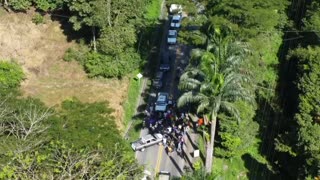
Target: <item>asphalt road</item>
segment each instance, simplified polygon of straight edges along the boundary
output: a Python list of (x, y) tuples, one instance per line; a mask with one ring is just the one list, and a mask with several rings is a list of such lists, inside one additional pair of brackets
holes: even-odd
[[(172, 176), (180, 177), (184, 172), (183, 168), (186, 162), (182, 157), (178, 156), (176, 152), (171, 153), (170, 157), (166, 152), (163, 145), (155, 145), (145, 149), (145, 151), (141, 152), (140, 151), (136, 152), (136, 157), (139, 164), (144, 165), (146, 170), (150, 171), (154, 176), (160, 171), (169, 171)], [(153, 91), (154, 96), (158, 92), (168, 92), (173, 98), (175, 100), (178, 98), (179, 94), (178, 86), (178, 82), (175, 77), (177, 72), (176, 70), (178, 66), (184, 68), (187, 64), (188, 56), (190, 52), (190, 48), (189, 48), (184, 45), (176, 45), (168, 47), (166, 40), (167, 35), (164, 32), (164, 39), (161, 46), (161, 51), (169, 51), (171, 59), (171, 70), (165, 74), (164, 85), (162, 89)], [(142, 129), (141, 132), (140, 137), (148, 134), (148, 129)], [(149, 98), (151, 102), (155, 102), (155, 98)], [(188, 138), (184, 137), (185, 142), (188, 143)]]

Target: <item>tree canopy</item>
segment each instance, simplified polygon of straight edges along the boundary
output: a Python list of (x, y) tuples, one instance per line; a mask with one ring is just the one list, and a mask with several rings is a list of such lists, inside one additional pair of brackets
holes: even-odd
[(113, 118), (110, 114), (113, 111), (108, 107), (106, 103), (82, 103), (75, 99), (67, 100), (61, 105), (61, 109), (55, 110), (47, 107), (39, 101), (31, 98), (23, 99), (19, 99), (13, 95), (1, 97), (0, 103), (0, 179), (104, 179), (116, 179), (141, 178), (142, 168), (136, 164), (134, 157), (118, 131)]
[(19, 86), (24, 77), (24, 74), (22, 68), (17, 64), (13, 62), (1, 61), (0, 62), (0, 87), (5, 88), (11, 88)]

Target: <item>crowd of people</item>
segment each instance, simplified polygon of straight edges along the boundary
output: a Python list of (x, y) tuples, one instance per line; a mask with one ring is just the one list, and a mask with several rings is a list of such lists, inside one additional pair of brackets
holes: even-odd
[(145, 111), (147, 116), (144, 121), (145, 127), (149, 129), (150, 134), (159, 133), (163, 134), (163, 144), (168, 155), (175, 151), (182, 157), (183, 154), (184, 136), (187, 131), (189, 131), (191, 124), (190, 118), (187, 113), (183, 112), (179, 112), (177, 108), (175, 103), (168, 105), (167, 110), (163, 112), (157, 112), (152, 109), (154, 109), (152, 105), (149, 105), (149, 109)]

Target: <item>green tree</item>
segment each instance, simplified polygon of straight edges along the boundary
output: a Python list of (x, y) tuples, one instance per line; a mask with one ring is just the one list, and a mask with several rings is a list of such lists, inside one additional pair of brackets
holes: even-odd
[(193, 59), (191, 62), (192, 66), (181, 77), (179, 87), (186, 92), (182, 94), (178, 101), (178, 106), (183, 106), (190, 103), (197, 103), (197, 113), (202, 113), (206, 115), (211, 122), (210, 135), (210, 141), (207, 142), (206, 165), (206, 172), (211, 172), (212, 168), (212, 163), (216, 126), (218, 113), (222, 110), (224, 110), (231, 114), (238, 120), (240, 120), (239, 112), (232, 102), (237, 99), (252, 100), (249, 91), (243, 87), (243, 82), (249, 79), (241, 71), (241, 66), (244, 60), (246, 49), (238, 42), (232, 41), (231, 37), (225, 35), (226, 31), (221, 31), (217, 28), (215, 29), (211, 28), (208, 32), (207, 48), (205, 51), (199, 50), (195, 50), (192, 55)]
[(60, 9), (63, 7), (64, 0), (33, 0), (33, 2), (35, 5), (37, 9), (47, 12), (48, 11)]
[(306, 16), (303, 20), (304, 24), (304, 29), (312, 31), (318, 31), (318, 30), (320, 27), (320, 6), (319, 2), (313, 1), (311, 5), (310, 6), (307, 11)]
[(62, 103), (62, 110), (55, 117), (51, 118), (52, 128), (48, 130), (52, 138), (58, 140), (64, 140), (66, 143), (73, 144), (75, 148), (93, 147), (99, 144), (104, 147), (108, 147), (108, 145), (112, 145), (118, 142), (122, 142), (121, 137), (113, 118), (110, 114), (113, 110), (106, 106), (108, 105), (105, 103), (82, 103), (78, 99), (67, 100)]
[[(298, 60), (298, 77), (297, 87), (299, 91), (298, 104), (297, 111), (294, 117), (293, 129), (291, 131), (284, 133), (282, 139), (280, 135), (277, 146), (279, 151), (284, 152), (288, 152), (291, 156), (295, 156), (300, 159), (299, 163), (300, 167), (303, 171), (298, 173), (304, 177), (309, 176), (315, 177), (320, 175), (320, 148), (319, 144), (320, 138), (320, 106), (319, 102), (320, 96), (320, 83), (319, 79), (320, 75), (320, 63), (318, 59), (320, 52), (320, 47), (310, 47), (306, 48), (298, 48), (291, 53), (291, 60)], [(284, 135), (290, 135), (289, 139)]]
[(231, 158), (236, 156), (240, 156), (250, 151), (250, 149), (257, 141), (255, 137), (257, 137), (259, 128), (258, 123), (253, 120), (255, 113), (255, 105), (244, 101), (239, 100), (234, 103), (239, 112), (240, 117), (242, 122), (237, 122), (235, 118), (225, 113), (220, 113), (217, 118), (220, 119), (219, 135), (221, 139), (221, 147), (216, 148), (216, 156), (227, 158)]
[(19, 86), (24, 77), (24, 74), (22, 69), (18, 64), (11, 62), (4, 61), (0, 61), (0, 86), (1, 86), (5, 88), (13, 88)]
[(14, 9), (15, 10), (26, 10), (30, 8), (32, 4), (32, 0), (8, 0), (8, 5)]
[(0, 179), (136, 179), (141, 178), (142, 168), (135, 162), (133, 158), (125, 155), (121, 146), (115, 145), (111, 153), (106, 153), (98, 147), (94, 150), (89, 150), (85, 148), (78, 149), (59, 141), (55, 141), (33, 150), (21, 153), (9, 154), (10, 160), (5, 164), (0, 165)]
[[(139, 0), (127, 1), (123, 0), (117, 1), (105, 0), (83, 1), (73, 0), (67, 3), (72, 14), (72, 17), (68, 20), (73, 23), (73, 27), (76, 31), (82, 28), (91, 28), (92, 32), (92, 38), (94, 53), (88, 53), (84, 63), (85, 68), (88, 72), (90, 77), (98, 76), (109, 77), (120, 77), (128, 73), (137, 68), (141, 61), (141, 58), (135, 49), (135, 45), (137, 41), (137, 30), (143, 15), (145, 3), (148, 1), (144, 0)], [(96, 42), (96, 36), (98, 37)]]

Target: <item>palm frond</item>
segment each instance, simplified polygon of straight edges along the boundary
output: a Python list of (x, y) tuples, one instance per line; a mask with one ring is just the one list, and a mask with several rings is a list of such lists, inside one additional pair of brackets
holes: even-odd
[(241, 120), (240, 113), (238, 109), (236, 108), (234, 104), (227, 101), (222, 101), (221, 104), (221, 108), (225, 110), (231, 114), (231, 115), (235, 117), (238, 122), (238, 124)]
[(211, 113), (215, 113), (219, 112), (221, 104), (222, 97), (220, 96), (222, 95), (216, 95), (218, 96), (214, 96), (210, 98), (210, 103), (212, 104)]
[(201, 57), (205, 51), (204, 51), (201, 49), (193, 49), (190, 54), (190, 64), (194, 66), (196, 66), (200, 63)]
[(203, 94), (197, 93), (190, 91), (189, 92), (183, 93), (178, 100), (178, 104), (177, 102), (178, 107), (182, 107), (188, 104), (193, 103), (198, 103), (202, 101), (206, 98)]
[(199, 113), (203, 112), (210, 107), (210, 103), (207, 98), (205, 99), (203, 99), (203, 100), (199, 102), (199, 104), (197, 108), (197, 113)]
[(231, 85), (233, 86), (241, 84), (243, 81), (244, 76), (238, 73), (234, 72), (231, 72), (225, 75), (224, 76), (224, 86), (228, 86)]
[(180, 82), (178, 86), (179, 89), (185, 91), (195, 90), (199, 89), (199, 88), (201, 84), (200, 82), (194, 79), (190, 79), (192, 78), (185, 80), (181, 81)]

